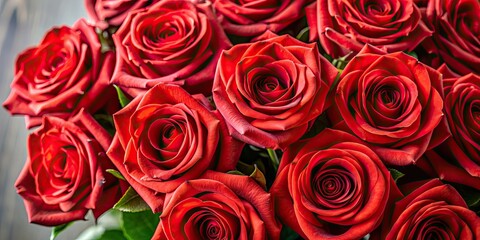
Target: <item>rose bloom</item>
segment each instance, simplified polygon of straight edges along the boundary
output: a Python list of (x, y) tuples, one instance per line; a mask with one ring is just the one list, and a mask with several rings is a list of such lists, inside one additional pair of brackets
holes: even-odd
[(113, 89), (108, 86), (114, 66), (114, 56), (112, 52), (102, 53), (100, 43), (94, 28), (86, 23), (84, 19), (80, 19), (71, 28), (64, 26), (51, 29), (38, 46), (26, 50), (18, 56), (15, 66), (15, 77), (11, 86), (12, 90), (9, 96), (3, 104), (10, 113), (26, 115), (27, 127), (32, 127), (41, 124), (41, 116), (48, 113), (65, 116), (81, 108), (85, 108), (90, 112), (94, 112), (105, 105), (109, 98), (101, 98), (97, 96), (114, 93)]
[(43, 124), (28, 137), (28, 159), (15, 184), (17, 191), (23, 198), (30, 222), (48, 226), (55, 226), (78, 220), (83, 220), (88, 210), (92, 209), (95, 219), (111, 208), (122, 195), (118, 179), (104, 171), (108, 169), (115, 169), (105, 153), (112, 139), (106, 131), (88, 114), (82, 110), (67, 121), (53, 116), (44, 116)]
[(385, 218), (381, 228), (382, 234), (381, 238), (376, 237), (371, 239), (440, 239), (480, 239), (480, 218), (476, 214), (468, 208), (465, 202), (458, 192), (452, 186), (442, 184), (440, 180), (434, 179), (417, 188), (406, 187), (405, 191), (412, 192), (407, 196), (396, 203), (392, 215), (387, 215)]
[(213, 88), (213, 98), (218, 109), (228, 123), (230, 133), (236, 138), (255, 146), (271, 148), (284, 148), (297, 140), (309, 129), (309, 125), (321, 114), (328, 105), (327, 100), (329, 89), (338, 73), (335, 67), (320, 55), (316, 44), (307, 44), (299, 41), (288, 35), (284, 35), (253, 43), (236, 45), (223, 53), (219, 60)]
[(184, 182), (173, 192), (166, 195), (165, 206), (160, 217), (161, 221), (152, 239), (241, 239), (248, 240), (279, 239), (280, 231), (280, 225), (275, 218), (271, 196), (250, 177), (208, 171), (198, 179)]
[(399, 165), (406, 165), (414, 163), (426, 150), (435, 147), (446, 139), (449, 135), (443, 112), (443, 91), (440, 73), (421, 63), (416, 59), (401, 52), (387, 54), (373, 47), (367, 45), (360, 53), (349, 62), (343, 71), (336, 88), (335, 102), (336, 109), (328, 114), (334, 127), (354, 134), (363, 140), (373, 145), (372, 149), (388, 164)]
[(127, 16), (129, 12), (138, 9), (145, 7), (160, 0), (85, 0), (85, 5), (87, 12), (88, 16), (94, 21), (99, 28), (104, 29), (108, 28), (109, 26), (116, 27), (121, 25)]
[(455, 161), (467, 171), (471, 176), (480, 177), (480, 76), (472, 73), (460, 77), (447, 69), (444, 65), (440, 70), (444, 74), (445, 106), (445, 111), (452, 137), (448, 139), (438, 148), (438, 152), (449, 159)]
[(441, 62), (445, 62), (449, 68), (458, 73), (464, 75), (473, 72), (480, 75), (480, 13), (480, 2), (477, 0), (431, 0), (424, 10), (424, 20), (434, 31), (433, 36), (425, 41), (422, 45), (427, 51), (438, 58), (431, 63), (433, 67), (438, 67)]
[(412, 51), (422, 40), (431, 35), (431, 32), (421, 20), (421, 12), (412, 0), (406, 0), (400, 1), (394, 0), (372, 1), (328, 0), (319, 0), (307, 8), (307, 20), (310, 27), (310, 40), (315, 40), (319, 39), (322, 46), (327, 53), (335, 58), (341, 57), (352, 51), (359, 52), (365, 44), (370, 44), (376, 46), (389, 52), (402, 51)]
[(386, 208), (390, 207), (392, 201), (401, 196), (388, 170), (377, 155), (367, 146), (354, 136), (338, 130), (326, 129), (313, 138), (304, 140), (290, 146), (282, 157), (279, 173), (270, 191), (275, 201), (276, 212), (281, 220), (285, 224), (307, 239), (360, 239), (375, 229), (381, 222)]
[(181, 85), (191, 93), (198, 93), (211, 94), (211, 90), (216, 64), (222, 50), (229, 48), (231, 44), (220, 26), (212, 9), (211, 3), (196, 3), (186, 0), (165, 0), (152, 5), (147, 8), (131, 12), (123, 24), (113, 36), (114, 43), (117, 53), (117, 63), (112, 82), (124, 88), (130, 95), (135, 96), (160, 83), (171, 83)]
[(227, 171), (235, 169), (243, 144), (233, 140), (228, 134), (225, 123), (219, 114), (210, 110), (203, 102), (209, 103), (203, 96), (199, 96), (200, 102), (177, 85), (159, 84), (135, 99), (124, 108), (112, 116), (117, 130), (115, 139), (107, 153), (124, 177), (155, 212), (161, 211), (164, 193), (172, 192), (185, 181), (197, 178), (208, 169), (215, 169), (219, 171)]
[(284, 0), (280, 1), (276, 0), (264, 0), (256, 2), (248, 1), (218, 0), (213, 0), (213, 5), (218, 14), (222, 26), (228, 34), (247, 37), (255, 37), (264, 33), (268, 30), (277, 33), (305, 15), (304, 7), (313, 0)]

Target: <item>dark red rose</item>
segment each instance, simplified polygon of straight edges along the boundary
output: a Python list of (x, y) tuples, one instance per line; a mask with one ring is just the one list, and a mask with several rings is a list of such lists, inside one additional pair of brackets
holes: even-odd
[(115, 169), (105, 153), (111, 142), (112, 138), (92, 117), (82, 110), (76, 115), (67, 121), (53, 116), (45, 116), (41, 127), (36, 130), (28, 138), (28, 159), (15, 184), (17, 191), (23, 198), (30, 222), (48, 226), (54, 226), (67, 223), (76, 220), (82, 220), (88, 211), (92, 209), (95, 219), (111, 208), (122, 195), (118, 180), (112, 175), (105, 172), (106, 169)]
[(12, 91), (3, 104), (5, 108), (13, 114), (27, 115), (27, 128), (41, 124), (41, 116), (47, 113), (51, 114), (64, 115), (74, 112), (81, 108), (86, 108), (90, 112), (94, 112), (100, 108), (107, 102), (108, 98), (97, 97), (113, 90), (108, 86), (114, 65), (114, 56), (112, 52), (102, 53), (100, 43), (94, 28), (81, 19), (74, 24), (72, 28), (68, 27), (62, 27), (54, 28), (48, 32), (41, 43), (37, 46), (26, 50), (17, 57), (15, 68), (15, 77), (11, 85)]
[(438, 58), (432, 62), (432, 67), (437, 67), (441, 62), (445, 62), (452, 70), (462, 75), (473, 72), (480, 75), (480, 2), (477, 0), (431, 0), (424, 10), (424, 20), (434, 31), (432, 37), (427, 39), (422, 45), (427, 51)]
[(124, 177), (155, 212), (160, 212), (163, 204), (162, 198), (165, 193), (172, 192), (185, 181), (197, 178), (208, 169), (215, 169), (219, 171), (226, 171), (234, 169), (238, 160), (243, 145), (232, 139), (228, 134), (224, 121), (218, 113), (211, 111), (199, 101), (178, 86), (165, 84), (159, 84), (135, 99), (123, 109), (113, 115), (115, 126), (117, 133), (115, 139), (107, 153)]
[(145, 7), (160, 0), (84, 0), (87, 13), (89, 16), (96, 24), (99, 28), (104, 29), (110, 26), (116, 27), (121, 25), (127, 16), (129, 12)]
[(352, 51), (359, 52), (366, 43), (380, 48), (388, 52), (405, 51), (412, 51), (422, 40), (431, 35), (431, 32), (421, 20), (421, 12), (415, 4), (413, 0), (387, 0), (365, 1), (335, 0), (319, 0), (307, 8), (307, 18), (310, 29), (310, 39), (313, 40), (319, 39), (322, 46), (327, 53), (335, 58), (341, 57)]
[(261, 188), (252, 177), (227, 174), (212, 171), (208, 171), (198, 179), (183, 182), (174, 192), (166, 194), (165, 206), (160, 217), (161, 220), (153, 239), (237, 239), (248, 240), (279, 239), (280, 231), (280, 224), (275, 220), (273, 205), (270, 195)]
[(347, 133), (338, 130), (326, 129), (313, 138), (304, 140), (290, 146), (282, 157), (279, 173), (272, 187), (271, 192), (275, 202), (276, 212), (283, 223), (287, 225), (307, 239), (360, 239), (375, 229), (381, 223), (384, 212), (400, 194), (388, 170), (378, 156), (359, 139)]
[(438, 153), (437, 151), (443, 147), (436, 148), (438, 149), (428, 151), (417, 161), (415, 165), (424, 171), (429, 176), (432, 178), (439, 178), (443, 181), (465, 185), (476, 189), (480, 191), (480, 178), (471, 175), (464, 169), (460, 167), (449, 159), (447, 159)]
[(435, 147), (446, 139), (449, 135), (443, 112), (443, 91), (440, 73), (421, 63), (416, 59), (401, 52), (387, 54), (377, 49), (367, 45), (361, 52), (348, 63), (341, 75), (336, 90), (335, 101), (338, 112), (330, 112), (331, 121), (336, 128), (353, 133), (363, 140), (373, 145), (372, 148), (386, 163), (396, 165), (406, 165), (414, 163), (426, 150)]
[(210, 94), (217, 62), (222, 50), (229, 48), (231, 44), (219, 24), (213, 11), (210, 3), (193, 3), (187, 0), (165, 0), (152, 5), (148, 8), (131, 12), (123, 24), (113, 36), (114, 41), (117, 52), (117, 64), (112, 82), (125, 88), (131, 96), (135, 96), (160, 83), (171, 83), (181, 85), (191, 93), (199, 93)]
[(442, 184), (440, 180), (436, 179), (430, 181), (419, 187), (414, 189), (406, 189), (406, 191), (413, 191), (407, 196), (396, 203), (392, 215), (386, 215), (382, 224), (382, 235), (380, 239), (395, 239), (399, 240), (404, 239), (480, 239), (480, 219), (473, 211), (469, 210), (465, 202), (455, 189), (449, 185)]
[(219, 60), (213, 88), (213, 98), (218, 109), (228, 123), (230, 132), (234, 137), (252, 145), (277, 149), (286, 147), (300, 138), (308, 129), (311, 122), (324, 111), (327, 106), (327, 97), (329, 89), (338, 73), (335, 67), (320, 55), (316, 44), (308, 44), (298, 41), (288, 35), (284, 35), (253, 43), (245, 44), (239, 44), (224, 52)]
[(239, 36), (251, 37), (255, 37), (260, 35), (267, 31), (271, 31), (276, 33), (285, 28), (290, 24), (303, 17), (305, 14), (304, 7), (313, 0), (271, 0), (249, 1), (219, 0), (213, 0), (213, 5), (220, 20), (222, 26), (227, 33)]
[(446, 96), (444, 101), (445, 107), (445, 111), (452, 137), (448, 139), (438, 148), (438, 152), (449, 159), (458, 162), (471, 176), (480, 177), (480, 76), (472, 73), (461, 77), (450, 72), (448, 68), (442, 67), (441, 70), (445, 77), (444, 82), (445, 86), (444, 88)]

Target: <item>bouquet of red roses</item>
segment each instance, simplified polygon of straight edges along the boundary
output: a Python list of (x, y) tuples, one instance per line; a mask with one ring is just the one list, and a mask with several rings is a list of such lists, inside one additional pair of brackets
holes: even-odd
[(35, 128), (28, 138), (28, 158), (15, 186), (22, 197), (30, 222), (53, 227), (53, 238), (73, 221), (84, 219), (90, 210), (95, 218), (114, 217), (122, 223), (88, 235), (88, 239), (453, 239), (480, 239), (480, 2), (476, 0), (391, 0), (359, 1), (337, 0), (206, 0), (84, 0), (90, 20), (80, 19), (72, 26), (53, 27), (38, 45), (22, 52), (17, 58), (11, 92), (3, 106), (12, 114), (25, 116), (27, 128)]

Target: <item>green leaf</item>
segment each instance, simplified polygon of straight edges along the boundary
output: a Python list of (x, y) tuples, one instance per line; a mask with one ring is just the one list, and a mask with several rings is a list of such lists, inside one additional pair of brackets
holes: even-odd
[(58, 235), (74, 223), (72, 222), (71, 222), (61, 225), (53, 227), (52, 230), (50, 238), (50, 240), (54, 240)]
[(254, 164), (254, 170), (250, 175), (250, 177), (254, 179), (257, 183), (265, 189), (266, 189), (266, 179), (262, 171), (258, 168), (257, 164)]
[(115, 89), (116, 89), (119, 101), (122, 108), (126, 106), (130, 101), (130, 100), (124, 93), (121, 89), (121, 88), (115, 85), (114, 84)]
[(405, 174), (393, 168), (389, 168), (388, 170), (389, 170), (395, 182), (400, 178), (404, 176), (405, 176)]
[(282, 228), (280, 235), (280, 239), (285, 240), (293, 240), (302, 239), (295, 231), (288, 227), (289, 226), (284, 225)]
[(106, 169), (106, 173), (107, 172), (111, 174), (117, 178), (122, 180), (126, 180), (125, 179), (122, 174), (118, 171), (114, 169)]
[(406, 54), (407, 54), (417, 59), (418, 59), (418, 55), (413, 51), (411, 52), (406, 52)]
[(279, 159), (277, 155), (275, 150), (271, 149), (267, 149), (267, 152), (272, 163), (275, 170), (276, 172), (279, 166)]
[(227, 174), (238, 175), (246, 175), (241, 172), (237, 170), (230, 170), (232, 171), (228, 171)]
[(122, 197), (113, 207), (115, 209), (124, 212), (142, 212), (151, 209), (148, 205), (138, 194), (132, 187), (129, 187), (125, 193)]
[(309, 27), (304, 27), (306, 28), (302, 29), (296, 37), (296, 39), (297, 39), (303, 42), (308, 42), (309, 40)]
[(154, 233), (160, 220), (159, 218), (159, 214), (155, 214), (150, 210), (146, 211), (133, 213), (125, 212), (122, 215), (123, 224), (122, 227), (125, 236), (130, 240), (150, 240)]
[(105, 229), (105, 227), (101, 226), (93, 226), (89, 228), (88, 228), (84, 231), (81, 234), (76, 240), (127, 240), (127, 239), (124, 235), (123, 231), (120, 229)]

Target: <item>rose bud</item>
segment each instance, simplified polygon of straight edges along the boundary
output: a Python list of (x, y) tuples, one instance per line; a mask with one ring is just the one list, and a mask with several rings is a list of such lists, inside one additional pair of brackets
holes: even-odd
[(159, 84), (148, 91), (143, 95), (136, 98), (124, 108), (113, 115), (115, 126), (117, 132), (114, 140), (107, 153), (125, 178), (152, 209), (155, 213), (161, 211), (163, 204), (162, 199), (165, 193), (173, 192), (184, 181), (197, 178), (208, 169), (212, 169), (223, 172), (235, 169), (243, 144), (232, 139), (228, 134), (226, 124), (219, 114), (210, 110), (208, 106), (202, 105), (202, 101), (195, 99), (179, 86), (166, 84)]
[(299, 41), (288, 35), (284, 35), (253, 43), (239, 44), (224, 52), (219, 60), (213, 88), (213, 98), (219, 111), (227, 121), (230, 133), (237, 139), (256, 146), (278, 149), (282, 149), (296, 141), (308, 130), (310, 125), (328, 106), (328, 92), (338, 73), (335, 67), (319, 54), (316, 43), (308, 44)]
[(85, 5), (87, 12), (88, 16), (94, 21), (99, 28), (104, 29), (111, 27), (117, 27), (121, 25), (127, 16), (129, 12), (145, 7), (160, 0), (85, 0)]
[(184, 182), (173, 192), (166, 195), (165, 206), (160, 217), (161, 220), (153, 239), (170, 239), (174, 240), (181, 239), (251, 239), (255, 240), (272, 239), (279, 239), (280, 231), (280, 225), (275, 219), (272, 201), (270, 195), (261, 188), (251, 177), (234, 175), (210, 171), (206, 171), (200, 178)]
[(23, 198), (30, 222), (48, 226), (54, 226), (68, 223), (75, 220), (83, 220), (89, 209), (92, 209), (95, 219), (112, 207), (122, 195), (121, 187), (117, 178), (105, 172), (106, 169), (115, 169), (105, 153), (112, 139), (104, 129), (87, 113), (82, 110), (67, 121), (53, 116), (44, 116), (43, 124), (28, 137), (28, 159), (15, 184), (18, 192)]
[(349, 62), (343, 71), (336, 87), (335, 106), (329, 113), (330, 120), (335, 128), (350, 132), (366, 142), (372, 144), (372, 148), (382, 159), (386, 164), (401, 165), (413, 164), (426, 150), (437, 146), (449, 136), (448, 127), (443, 112), (443, 93), (441, 77), (439, 72), (421, 63), (416, 59), (401, 52), (387, 54), (373, 47), (367, 45), (360, 53)]
[[(449, 185), (442, 184), (440, 180), (434, 179), (417, 188), (406, 187), (405, 192), (412, 192), (403, 199), (397, 202), (392, 213), (385, 216), (381, 229), (382, 234), (380, 238), (376, 236), (371, 239), (399, 240), (404, 239), (480, 239), (480, 218), (473, 211), (469, 210), (465, 202), (457, 191)], [(409, 184), (411, 186), (417, 184)]]
[(17, 57), (15, 68), (15, 77), (11, 86), (12, 90), (9, 96), (3, 104), (10, 113), (15, 114), (26, 115), (27, 127), (32, 127), (41, 124), (41, 116), (48, 113), (60, 116), (66, 116), (83, 108), (90, 112), (95, 112), (104, 106), (109, 99), (98, 97), (107, 94), (113, 94), (115, 90), (108, 86), (114, 66), (114, 54), (110, 52), (102, 53), (98, 37), (93, 27), (88, 25), (85, 20), (81, 19), (74, 24), (72, 28), (64, 26), (51, 29), (38, 46), (26, 50)]
[(306, 239), (361, 239), (376, 228), (382, 221), (384, 211), (390, 207), (396, 199), (402, 197), (390, 173), (376, 153), (354, 136), (339, 130), (325, 129), (315, 137), (303, 140), (290, 146), (282, 157), (279, 173), (270, 191), (275, 201), (276, 212), (283, 223), (290, 227)]
[(275, 0), (262, 0), (255, 3), (248, 1), (220, 0), (213, 0), (213, 5), (220, 20), (222, 26), (226, 33), (238, 36), (249, 37), (256, 37), (268, 31), (271, 31), (277, 33), (285, 28), (305, 15), (305, 6), (313, 0), (285, 0), (281, 1)]
[(477, 0), (431, 0), (424, 10), (424, 20), (427, 25), (434, 30), (432, 37), (425, 40), (422, 46), (429, 53), (435, 57), (432, 67), (438, 67), (438, 63), (445, 62), (449, 68), (458, 73), (464, 75), (473, 72), (480, 75), (480, 2)]
[(186, 0), (163, 0), (146, 8), (131, 12), (123, 24), (113, 36), (114, 43), (117, 51), (117, 63), (112, 82), (122, 87), (132, 96), (136, 96), (154, 86), (158, 84), (170, 83), (180, 85), (192, 94), (201, 93), (210, 96), (216, 64), (222, 50), (229, 48), (231, 44), (220, 26), (212, 9), (211, 3), (196, 3)]
[(310, 27), (310, 40), (314, 41), (318, 39), (324, 50), (330, 55), (335, 58), (341, 57), (352, 51), (358, 53), (366, 43), (377, 47), (383, 49), (388, 52), (405, 51), (412, 51), (422, 40), (431, 35), (431, 32), (421, 20), (421, 13), (419, 9), (412, 0), (399, 1), (395, 0), (374, 1), (366, 2), (360, 1), (332, 0), (320, 0), (306, 8), (307, 20)]

